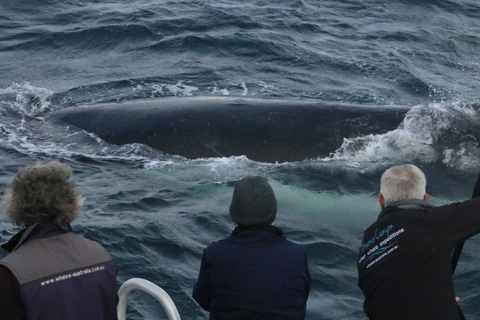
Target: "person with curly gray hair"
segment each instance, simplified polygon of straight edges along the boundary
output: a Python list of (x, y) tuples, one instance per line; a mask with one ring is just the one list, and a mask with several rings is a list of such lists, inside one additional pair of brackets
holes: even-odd
[(5, 215), (16, 225), (24, 228), (1, 247), (10, 253), (0, 261), (0, 307), (2, 318), (11, 320), (38, 319), (74, 320), (117, 319), (116, 310), (118, 299), (116, 288), (117, 267), (113, 258), (100, 244), (73, 233), (70, 225), (80, 213), (84, 201), (72, 178), (72, 171), (69, 166), (54, 161), (46, 163), (38, 163), (19, 170), (3, 198), (2, 203)]

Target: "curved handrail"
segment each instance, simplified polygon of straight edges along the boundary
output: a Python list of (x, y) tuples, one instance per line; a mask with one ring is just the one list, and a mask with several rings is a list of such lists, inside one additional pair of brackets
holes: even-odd
[(168, 294), (168, 293), (158, 286), (147, 280), (139, 278), (132, 278), (123, 283), (120, 288), (118, 292), (119, 297), (119, 301), (117, 307), (117, 312), (118, 320), (126, 320), (126, 311), (127, 297), (130, 292), (135, 289), (141, 290), (151, 295), (159, 301), (163, 307), (166, 313), (169, 320), (179, 320), (181, 319), (177, 309), (173, 301)]

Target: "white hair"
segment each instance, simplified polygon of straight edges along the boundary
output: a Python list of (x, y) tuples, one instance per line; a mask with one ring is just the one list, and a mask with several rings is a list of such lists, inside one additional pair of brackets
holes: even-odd
[(423, 200), (424, 196), (426, 193), (426, 179), (424, 174), (417, 166), (410, 164), (403, 165), (392, 167), (384, 172), (381, 178), (381, 189), (380, 191), (384, 198), (386, 206), (390, 203), (411, 199), (419, 199)]

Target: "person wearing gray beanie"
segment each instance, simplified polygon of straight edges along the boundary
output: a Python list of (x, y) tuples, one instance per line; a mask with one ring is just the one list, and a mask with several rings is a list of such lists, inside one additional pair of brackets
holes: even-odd
[(238, 225), (245, 226), (272, 224), (276, 217), (277, 203), (273, 190), (268, 182), (265, 178), (258, 176), (248, 176), (236, 183), (235, 186), (230, 207), (230, 213), (231, 219)]
[(236, 224), (231, 236), (211, 244), (204, 250), (198, 279), (193, 290), (193, 297), (202, 308), (210, 312), (210, 319), (305, 319), (306, 311), (306, 303), (309, 294), (311, 282), (306, 255), (303, 247), (286, 239), (281, 229), (273, 225), (277, 212), (277, 202), (273, 189), (265, 178), (258, 176), (247, 176), (235, 184), (229, 210), (231, 218)]

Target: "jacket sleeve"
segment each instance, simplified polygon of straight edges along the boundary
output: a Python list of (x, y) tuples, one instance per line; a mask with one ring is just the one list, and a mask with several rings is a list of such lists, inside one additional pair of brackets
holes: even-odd
[(304, 250), (305, 260), (305, 265), (306, 281), (305, 294), (307, 300), (310, 292), (311, 286), (311, 277), (308, 266), (308, 262), (307, 257), (305, 252)]
[(480, 172), (477, 178), (477, 181), (475, 185), (474, 189), (472, 193), (472, 198), (476, 198), (480, 196)]
[(455, 246), (480, 232), (480, 197), (476, 197), (476, 198), (462, 202), (433, 208), (429, 212), (429, 218), (431, 222), (444, 238), (453, 246)]
[(193, 297), (195, 300), (204, 310), (209, 311), (209, 307), (211, 302), (211, 288), (210, 273), (206, 249), (203, 254), (199, 275), (196, 283), (193, 290)]
[(0, 309), (2, 314), (1, 319), (6, 320), (25, 320), (25, 313), (23, 309), (22, 305), (20, 301), (20, 291), (18, 281), (9, 269), (5, 267), (0, 265)]

